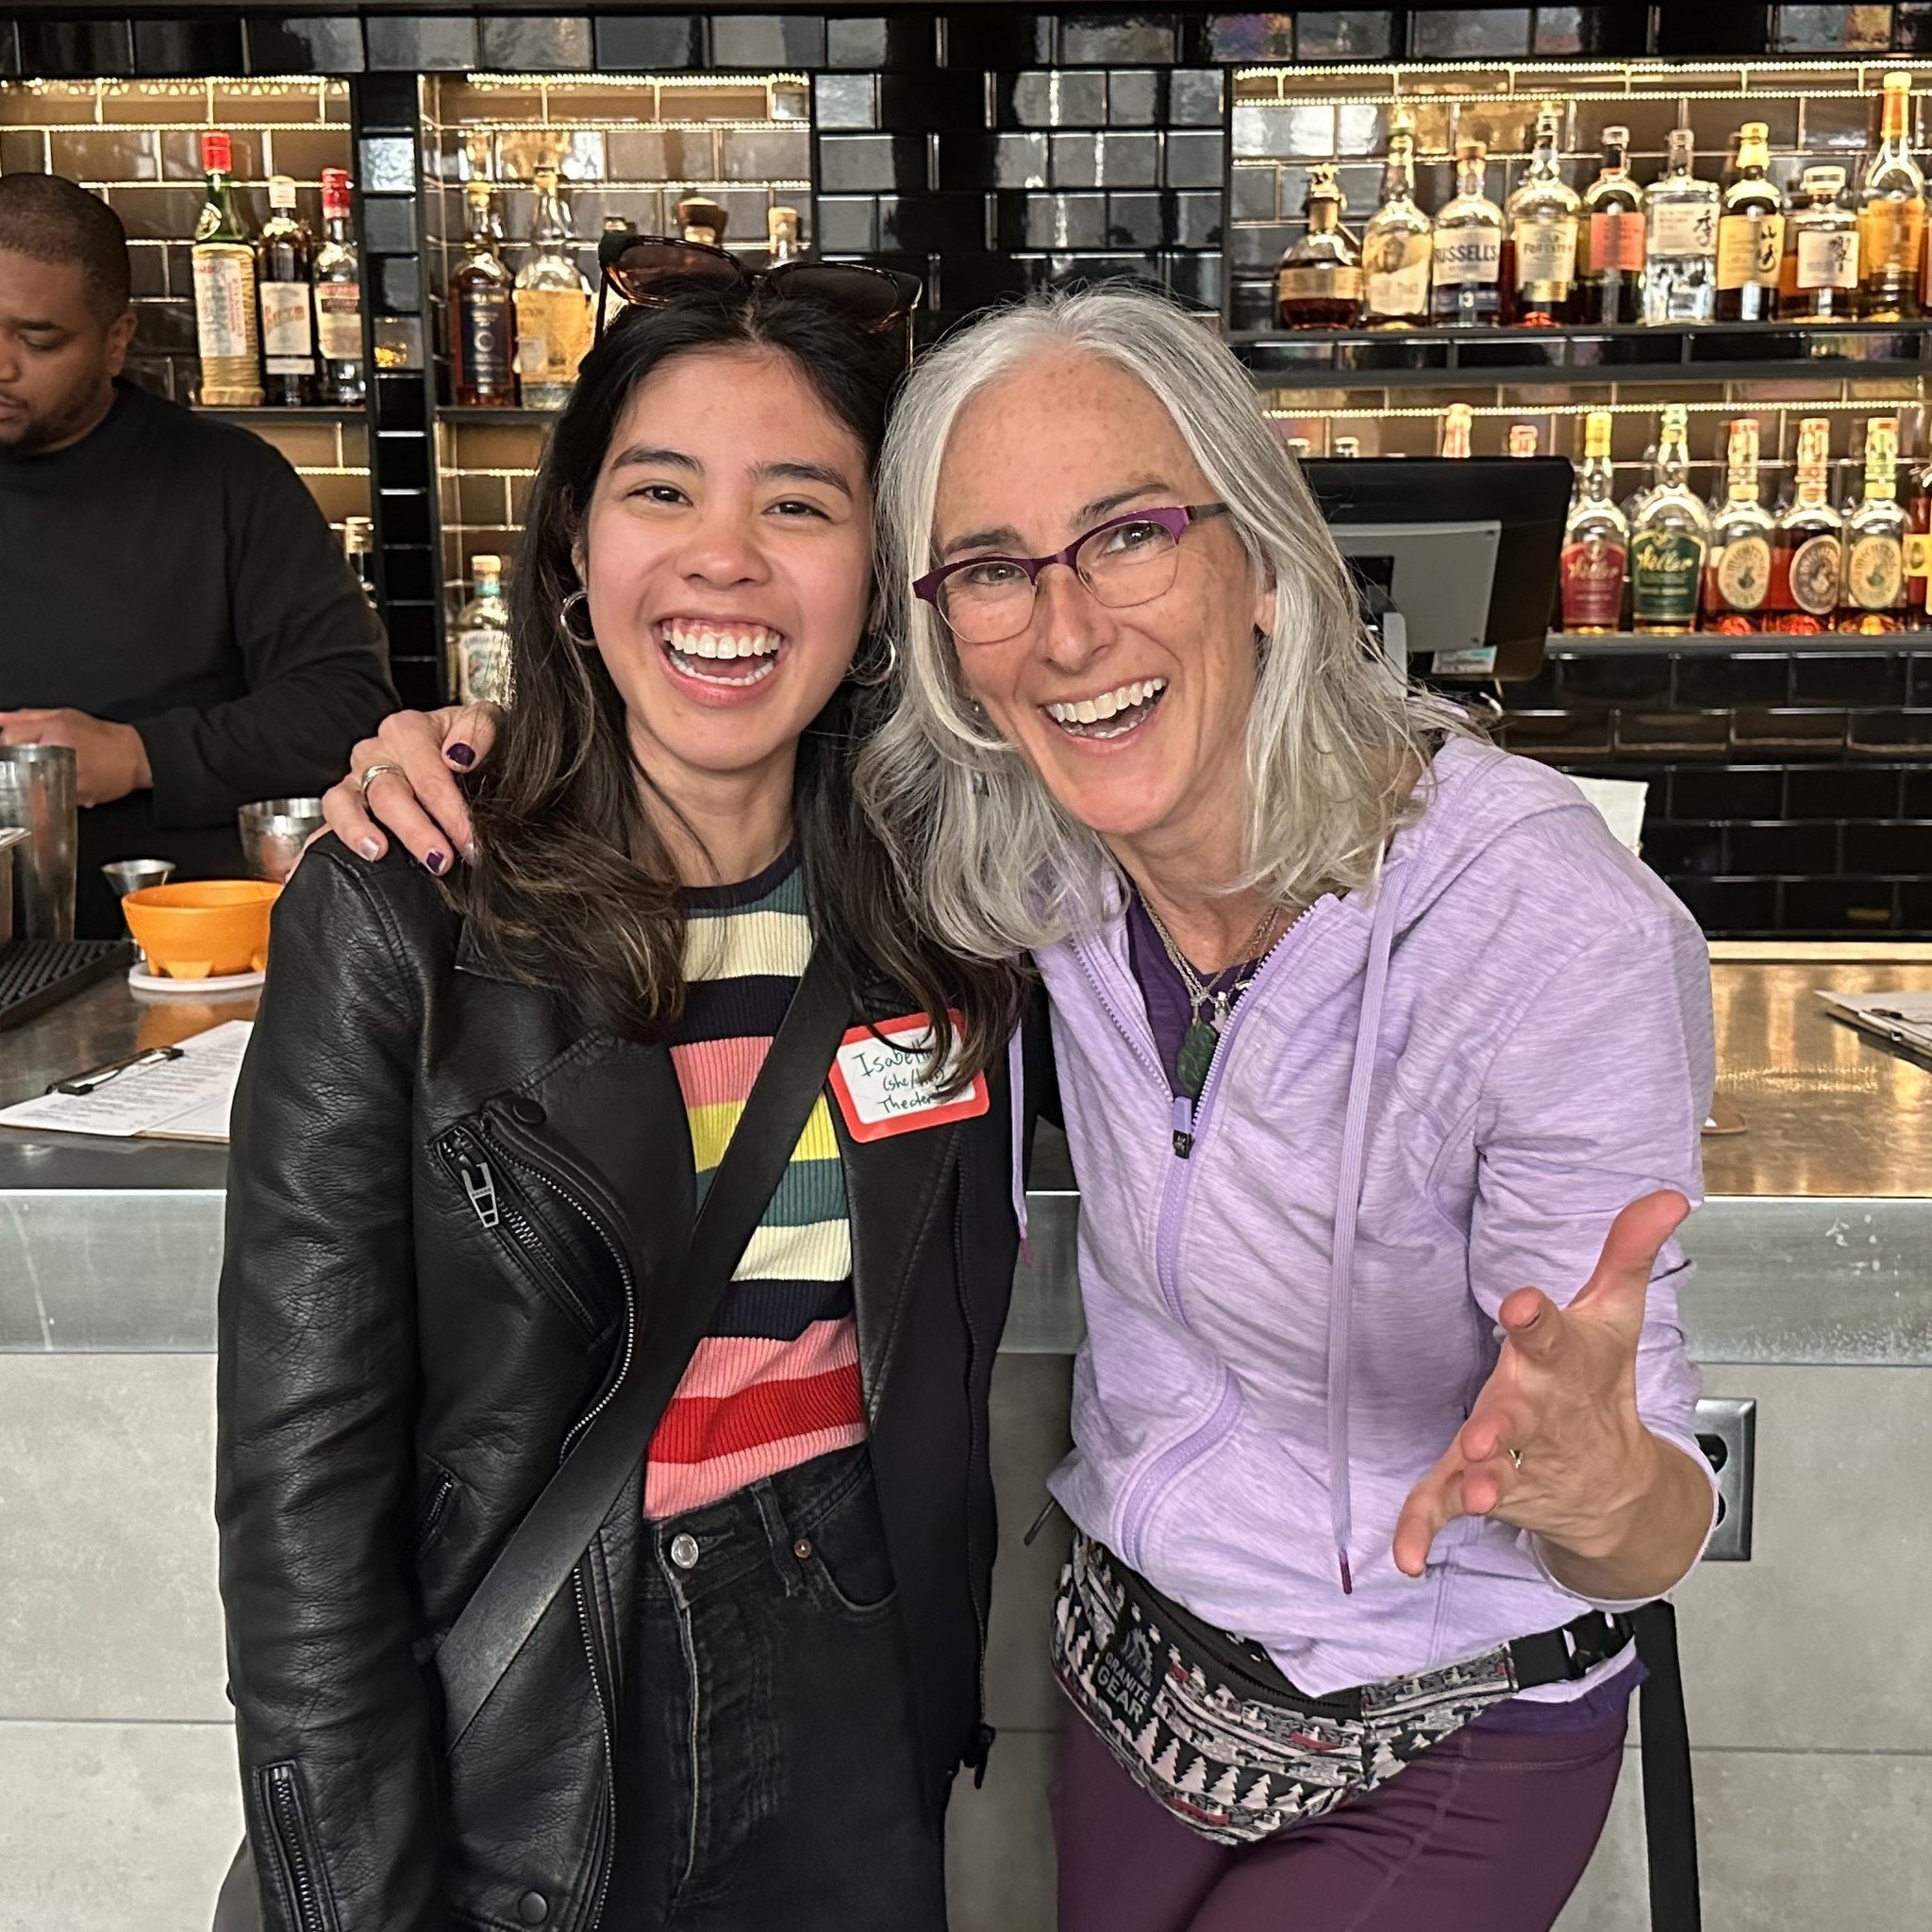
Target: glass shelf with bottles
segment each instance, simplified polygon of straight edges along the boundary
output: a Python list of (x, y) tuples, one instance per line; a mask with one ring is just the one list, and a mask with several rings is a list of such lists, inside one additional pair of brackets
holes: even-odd
[(1725, 181), (1698, 175), (1692, 129), (1673, 128), (1661, 173), (1642, 186), (1631, 175), (1627, 128), (1604, 126), (1599, 173), (1581, 192), (1565, 180), (1558, 151), (1563, 111), (1552, 101), (1538, 111), (1531, 157), (1504, 202), (1491, 199), (1489, 144), (1474, 137), (1456, 142), (1456, 192), (1431, 213), (1417, 199), (1415, 119), (1399, 106), (1390, 123), (1380, 201), (1357, 238), (1350, 229), (1337, 165), (1318, 163), (1307, 174), (1304, 230), (1283, 253), (1277, 274), (1274, 329), (1239, 331), (1233, 338), (1257, 365), (1302, 373), (1305, 360), (1350, 370), (1556, 364), (1674, 365), (1706, 358), (1782, 360), (1837, 355), (1865, 361), (1917, 361), (1921, 317), (1932, 313), (1924, 178), (1910, 144), (1911, 75), (1892, 71), (1884, 79), (1878, 141), (1861, 167), (1808, 165), (1788, 193), (1774, 177), (1766, 122), (1742, 123)]

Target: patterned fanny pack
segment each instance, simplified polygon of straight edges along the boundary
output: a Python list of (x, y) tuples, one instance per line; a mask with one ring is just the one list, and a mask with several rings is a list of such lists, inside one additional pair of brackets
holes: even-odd
[(1547, 1632), (1462, 1662), (1318, 1698), (1297, 1690), (1258, 1646), (1224, 1635), (1160, 1595), (1094, 1540), (1078, 1533), (1061, 1574), (1055, 1607), (1054, 1666), (1061, 1686), (1131, 1776), (1174, 1815), (1204, 1837), (1231, 1845), (1261, 1840), (1384, 1783), (1424, 1752), (1529, 1683), (1578, 1677), (1629, 1641), (1624, 1620), (1592, 1613), (1560, 1632)]

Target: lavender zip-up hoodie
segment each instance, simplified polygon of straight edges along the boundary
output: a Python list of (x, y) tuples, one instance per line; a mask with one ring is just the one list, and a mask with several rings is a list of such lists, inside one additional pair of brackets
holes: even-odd
[[(1396, 1571), (1390, 1543), (1405, 1496), (1449, 1444), (1497, 1358), (1496, 1308), (1512, 1289), (1533, 1283), (1564, 1303), (1585, 1283), (1616, 1211), (1660, 1186), (1700, 1200), (1699, 1136), (1714, 1081), (1707, 955), (1696, 924), (1562, 775), (1487, 746), (1451, 739), (1434, 759), (1422, 819), (1395, 837), (1374, 891), (1319, 901), (1274, 949), (1238, 1006), (1192, 1119), (1177, 1119), (1129, 964), (1123, 919), (1042, 953), (1065, 1118), (1082, 1199), (1077, 1263), (1089, 1336), (1075, 1365), (1072, 1453), (1050, 1485), (1074, 1523), (1210, 1624), (1259, 1641), (1292, 1681), (1314, 1695), (1464, 1657), (1573, 1619), (1583, 1607), (1541, 1569), (1529, 1538), (1499, 1524), (1462, 1519), (1439, 1535), (1424, 1579)], [(1647, 1425), (1694, 1457), (1697, 1377), (1685, 1354), (1676, 1304), (1690, 1266), (1674, 1242), (1658, 1257), (1640, 1350), (1637, 1396)]]

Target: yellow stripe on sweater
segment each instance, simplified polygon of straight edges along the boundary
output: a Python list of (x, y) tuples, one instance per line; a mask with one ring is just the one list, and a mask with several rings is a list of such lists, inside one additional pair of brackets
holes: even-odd
[[(695, 1170), (701, 1174), (718, 1167), (746, 1103), (738, 1100), (688, 1109)], [(793, 1161), (839, 1158), (839, 1149), (826, 1099), (821, 1092), (790, 1158)]]

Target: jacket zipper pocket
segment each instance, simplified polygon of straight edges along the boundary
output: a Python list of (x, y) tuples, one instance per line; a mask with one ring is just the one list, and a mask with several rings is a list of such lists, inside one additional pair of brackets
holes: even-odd
[(460, 1129), (448, 1133), (439, 1144), (447, 1167), (457, 1177), (481, 1227), (492, 1232), (511, 1251), (546, 1298), (591, 1339), (602, 1332), (604, 1325), (568, 1279), (566, 1271), (558, 1265), (542, 1235), (521, 1204), (513, 1188), (506, 1185), (499, 1167), (508, 1164), (491, 1158), (493, 1151), (470, 1130)]
[(297, 1768), (291, 1761), (265, 1766), (257, 1775), (258, 1792), (283, 1881), (291, 1903), (296, 1932), (335, 1932), (337, 1920), (317, 1850)]
[(441, 1529), (456, 1486), (456, 1479), (447, 1470), (439, 1471), (438, 1481), (428, 1501), (421, 1511), (413, 1549), (415, 1557), (420, 1558), (433, 1542)]

